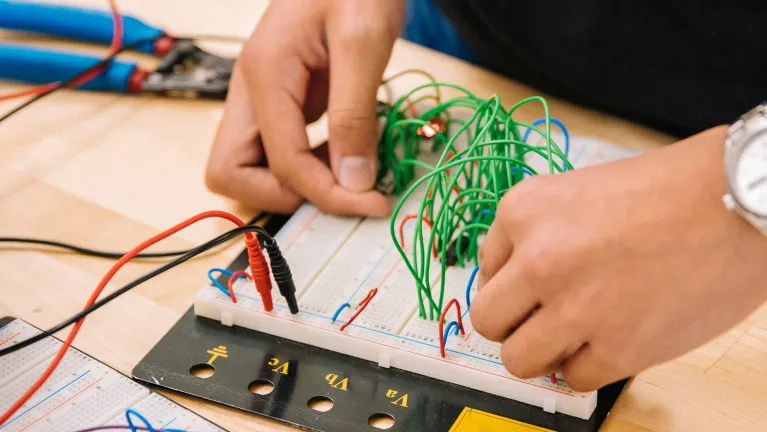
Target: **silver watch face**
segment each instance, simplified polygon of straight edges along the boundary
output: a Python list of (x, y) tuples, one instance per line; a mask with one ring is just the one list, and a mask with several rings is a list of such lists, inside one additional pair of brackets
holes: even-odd
[(737, 158), (733, 172), (732, 185), (740, 205), (750, 212), (758, 215), (767, 217), (767, 133), (761, 133), (754, 136), (745, 144)]

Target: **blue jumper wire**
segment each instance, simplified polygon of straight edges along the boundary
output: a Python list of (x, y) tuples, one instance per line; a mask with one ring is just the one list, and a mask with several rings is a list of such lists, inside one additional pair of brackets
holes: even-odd
[[(470, 297), (470, 292), (474, 281), (477, 274), (479, 270), (479, 266), (476, 266), (473, 270), (470, 276), (466, 289), (466, 301), (467, 307), (461, 316), (464, 317), (469, 311), (471, 302)], [(442, 343), (446, 345), (448, 337), (452, 328), (453, 331), (453, 335), (458, 335), (459, 331), (459, 324), (455, 321), (451, 321), (447, 326), (444, 333), (443, 338), (444, 342)]]
[[(234, 272), (226, 269), (217, 268), (213, 268), (208, 271), (208, 277), (212, 284), (217, 287), (220, 291), (228, 297), (231, 298), (229, 291), (223, 286), (220, 283), (213, 275), (213, 273), (218, 272), (230, 276), (234, 275)], [(242, 278), (245, 276), (239, 275), (237, 279)]]
[[(554, 118), (550, 118), (549, 121), (552, 124), (558, 127), (562, 132), (564, 136), (565, 141), (565, 145), (564, 152), (565, 158), (569, 158), (570, 144), (570, 137), (569, 133), (567, 129), (562, 122)], [(534, 121), (530, 126), (536, 127), (542, 124), (546, 124), (546, 118), (542, 118)], [(527, 128), (523, 136), (522, 141), (526, 143), (528, 139), (533, 130), (531, 128)], [(567, 168), (565, 165), (564, 169), (566, 172)]]
[(138, 430), (137, 426), (133, 422), (132, 416), (136, 417), (140, 421), (144, 424), (144, 426), (148, 432), (184, 432), (183, 430), (177, 429), (162, 429), (158, 430), (154, 428), (146, 418), (138, 412), (132, 409), (128, 409), (125, 413), (127, 422), (131, 432), (137, 432)]
[(447, 340), (450, 333), (451, 329), (453, 330), (453, 335), (458, 335), (460, 327), (457, 321), (451, 321), (448, 325), (445, 331), (443, 338), (443, 344), (445, 345), (447, 344)]

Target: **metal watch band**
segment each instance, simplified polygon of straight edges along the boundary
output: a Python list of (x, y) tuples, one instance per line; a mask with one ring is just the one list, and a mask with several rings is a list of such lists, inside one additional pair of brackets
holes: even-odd
[(763, 122), (767, 122), (767, 102), (762, 102), (762, 103), (741, 116), (738, 120), (729, 127), (728, 136), (728, 141), (735, 142), (739, 140), (754, 125)]
[(740, 212), (755, 226), (764, 234), (767, 236), (767, 218), (763, 218), (757, 217), (745, 211)]
[(725, 146), (726, 150), (725, 159), (725, 170), (728, 177), (728, 192), (725, 198), (725, 203), (727, 207), (735, 210), (739, 213), (760, 231), (767, 236), (767, 218), (753, 214), (740, 206), (736, 201), (729, 190), (729, 178), (732, 173), (728, 171), (733, 165), (741, 147), (745, 144), (744, 139), (753, 131), (761, 129), (767, 129), (767, 102), (763, 102), (741, 116), (738, 120), (729, 127)]

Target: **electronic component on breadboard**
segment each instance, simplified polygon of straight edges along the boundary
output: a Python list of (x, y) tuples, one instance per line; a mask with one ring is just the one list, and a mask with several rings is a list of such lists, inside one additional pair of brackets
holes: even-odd
[[(552, 412), (560, 412), (580, 418), (589, 418), (596, 405), (596, 392), (580, 393), (571, 390), (561, 378), (555, 384), (547, 377), (526, 380), (509, 375), (500, 359), (500, 345), (486, 340), (472, 331), (468, 313), (462, 317), (466, 337), (449, 335), (447, 339), (445, 359), (441, 357), (437, 321), (423, 319), (418, 316), (415, 282), (393, 245), (387, 220), (338, 217), (320, 213), (311, 205), (304, 205), (279, 233), (277, 239), (289, 239), (283, 248), (292, 266), (294, 261), (302, 265), (294, 267), (300, 312), (293, 316), (281, 301), (275, 301), (276, 308), (270, 313), (264, 311), (258, 294), (251, 284), (242, 281), (235, 284), (236, 304), (215, 287), (204, 287), (195, 300), (195, 313), (200, 316), (282, 337), (375, 362), (381, 366), (397, 368), (535, 405)], [(472, 268), (449, 267), (446, 272), (446, 299), (457, 298), (462, 311), (466, 311), (466, 287)], [(378, 289), (368, 308), (342, 331), (341, 329), (356, 312), (355, 307), (374, 289)], [(321, 238), (346, 239), (331, 249), (321, 242)], [(433, 281), (439, 278), (439, 266), (434, 265)], [(447, 313), (449, 321), (455, 319), (452, 311)]]
[[(151, 424), (161, 429), (171, 428), (204, 432), (224, 432), (220, 428), (182, 407), (142, 386), (116, 371), (71, 347), (43, 387), (0, 428), (4, 432), (28, 431), (33, 432), (55, 432), (80, 430), (107, 425), (120, 427), (128, 425), (125, 414), (126, 410), (133, 409), (143, 415)], [(0, 358), (0, 412), (5, 411), (26, 391), (48, 365), (61, 344), (59, 340), (49, 337), (30, 346)], [(21, 320), (16, 319), (0, 327), (0, 348), (12, 345), (40, 333), (38, 329)]]
[[(271, 312), (264, 311), (258, 294), (251, 284), (239, 281), (234, 285), (238, 302), (234, 303), (220, 291), (212, 287), (204, 287), (195, 299), (195, 314), (229, 325), (240, 326), (372, 361), (383, 367), (394, 367), (538, 406), (549, 412), (558, 412), (585, 419), (590, 417), (597, 404), (597, 392), (579, 393), (569, 388), (565, 380), (558, 376), (521, 379), (508, 374), (500, 359), (500, 345), (485, 339), (473, 332), (466, 302), (469, 297), (465, 291), (474, 266), (456, 267), (458, 251), (454, 242), (449, 245), (446, 266), (444, 304), (455, 298), (459, 307), (448, 311), (446, 321), (456, 320), (455, 312), (460, 308), (463, 334), (439, 333), (439, 322), (419, 317), (416, 284), (393, 244), (388, 221), (327, 215), (307, 203), (300, 208), (276, 236), (293, 271), (300, 310), (299, 314), (291, 315), (282, 299), (275, 301), (276, 308)], [(583, 166), (633, 156), (637, 153), (591, 139), (575, 138), (573, 142), (574, 165)], [(435, 285), (442, 276), (439, 263), (434, 264), (429, 278)], [(407, 202), (400, 214), (418, 214), (416, 203)], [(441, 354), (440, 338), (444, 338), (444, 358)]]

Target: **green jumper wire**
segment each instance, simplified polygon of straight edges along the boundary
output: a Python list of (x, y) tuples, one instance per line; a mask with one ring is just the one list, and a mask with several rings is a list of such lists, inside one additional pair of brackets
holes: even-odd
[[(457, 258), (457, 265), (465, 267), (467, 259), (477, 265), (479, 243), (493, 222), (498, 203), (504, 194), (528, 175), (538, 174), (528, 161), (536, 156), (545, 160), (550, 174), (574, 169), (558, 146), (550, 137), (551, 125), (548, 104), (542, 97), (530, 97), (520, 101), (507, 110), (502, 107), (499, 95), (493, 95), (488, 99), (481, 99), (460, 86), (437, 82), (427, 74), (432, 82), (416, 87), (395, 102), (379, 103), (378, 116), (387, 120), (379, 145), (379, 163), (378, 183), (381, 190), (402, 196), (392, 215), (390, 227), (393, 241), (416, 282), (420, 318), (438, 319), (443, 306), (448, 250), (452, 249)], [(415, 218), (410, 252), (405, 252), (395, 232), (403, 205), (418, 189), (420, 196), (419, 214)], [(542, 129), (514, 119), (514, 115), (521, 107), (538, 102), (543, 107), (545, 122)], [(430, 152), (441, 155), (434, 165), (418, 160), (425, 142), (422, 131), (430, 127), (435, 131)], [(523, 142), (520, 134), (528, 128), (542, 138), (540, 146)], [(417, 103), (435, 100), (435, 106), (414, 117), (407, 117)], [(439, 265), (439, 286), (432, 286), (432, 264)], [(441, 89), (457, 90), (460, 95), (443, 101)], [(460, 109), (471, 114), (466, 122), (454, 116)], [(435, 243), (439, 255), (436, 262), (429, 256)], [(422, 220), (421, 215), (431, 222), (432, 229)], [(420, 94), (430, 90), (435, 93), (424, 96)]]

